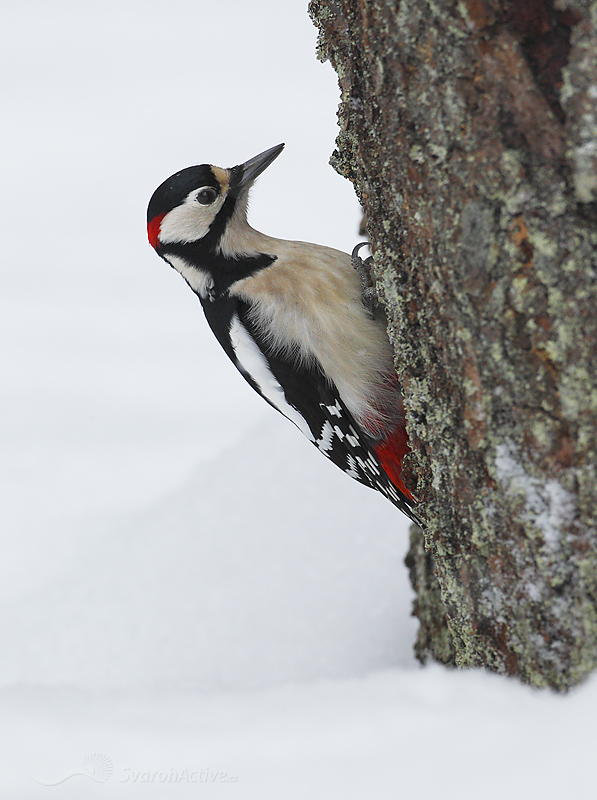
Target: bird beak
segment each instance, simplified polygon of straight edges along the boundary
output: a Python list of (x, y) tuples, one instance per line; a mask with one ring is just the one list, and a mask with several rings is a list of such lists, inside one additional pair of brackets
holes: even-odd
[(282, 143), (265, 151), (242, 164), (235, 166), (230, 170), (231, 176), (231, 187), (236, 194), (249, 187), (253, 182), (278, 156), (282, 151), (285, 145)]

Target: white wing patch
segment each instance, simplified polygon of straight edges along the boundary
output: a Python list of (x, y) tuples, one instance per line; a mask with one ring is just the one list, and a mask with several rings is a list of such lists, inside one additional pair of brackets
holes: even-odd
[(288, 403), (282, 387), (270, 370), (267, 360), (251, 336), (241, 323), (237, 315), (233, 315), (231, 323), (230, 332), (230, 339), (238, 363), (241, 368), (257, 385), (261, 394), (286, 417), (295, 424), (310, 441), (315, 440), (305, 420), (295, 408)]

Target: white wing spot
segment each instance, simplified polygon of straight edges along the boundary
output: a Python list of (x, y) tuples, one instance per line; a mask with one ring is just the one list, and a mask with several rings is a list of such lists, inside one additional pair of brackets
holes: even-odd
[(366, 463), (367, 463), (367, 467), (375, 474), (378, 475), (380, 474), (380, 470), (376, 462), (372, 456), (370, 456)]
[(315, 442), (320, 451), (326, 452), (331, 450), (333, 446), (334, 430), (330, 422), (326, 420), (321, 431), (320, 438)]
[(337, 401), (336, 404), (332, 406), (327, 406), (327, 409), (331, 416), (337, 416), (339, 419), (342, 415), (342, 408), (341, 408), (339, 403)]
[(390, 496), (396, 500), (400, 500), (400, 497), (393, 485), (389, 484), (388, 489), (388, 493)]
[(354, 458), (349, 454), (347, 458), (348, 469), (346, 471), (347, 474), (354, 478), (358, 480), (360, 476), (356, 467), (356, 463)]

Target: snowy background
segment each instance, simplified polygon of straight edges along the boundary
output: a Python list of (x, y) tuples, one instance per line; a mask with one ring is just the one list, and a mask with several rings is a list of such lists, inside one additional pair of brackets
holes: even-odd
[(359, 210), (351, 188), (326, 165), (336, 136), (336, 74), (314, 59), (315, 33), (302, 0), (134, 2), (26, 2), (4, 7), (0, 49), (3, 110), (0, 475), (3, 549), (0, 565), (0, 796), (8, 798), (323, 798), (469, 798), (483, 798), (593, 797), (597, 681), (561, 699), (494, 676), (417, 667), (411, 652), (416, 630), (405, 566), (407, 523), (386, 500), (345, 477), (256, 396), (235, 372), (208, 331), (198, 301), (175, 273), (154, 255), (146, 241), (145, 209), (153, 189), (175, 170), (204, 161), (230, 167), (284, 140), (286, 149), (253, 191), (250, 219), (254, 226), (279, 237), (312, 240), (349, 251), (358, 239)]

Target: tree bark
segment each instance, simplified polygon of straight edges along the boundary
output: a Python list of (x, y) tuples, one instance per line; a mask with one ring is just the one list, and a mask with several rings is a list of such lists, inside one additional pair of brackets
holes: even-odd
[(579, 0), (311, 0), (310, 12), (320, 31), (319, 54), (335, 66), (341, 89), (337, 149), (331, 160), (335, 168), (353, 182), (367, 218), (378, 290), (385, 304), (404, 396), (412, 451), (407, 469), (427, 523), (425, 532), (414, 531), (408, 560), (417, 596), (415, 611), (421, 622), (416, 654), (462, 667), (477, 666), (516, 676), (530, 684), (564, 690), (581, 681), (597, 664), (597, 642), (597, 3)]

